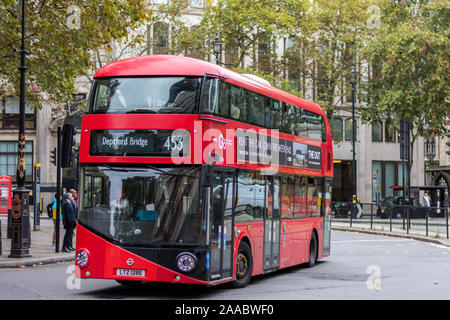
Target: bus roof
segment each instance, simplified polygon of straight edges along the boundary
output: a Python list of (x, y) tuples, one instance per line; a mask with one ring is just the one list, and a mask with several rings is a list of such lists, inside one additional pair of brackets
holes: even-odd
[(234, 84), (287, 103), (292, 104), (325, 116), (324, 112), (317, 104), (288, 93), (273, 87), (265, 83), (214, 64), (201, 60), (183, 56), (161, 55), (147, 55), (123, 59), (106, 65), (99, 69), (94, 76), (94, 78), (109, 77), (146, 76), (198, 76), (203, 77), (206, 73), (219, 75), (227, 78), (227, 81)]

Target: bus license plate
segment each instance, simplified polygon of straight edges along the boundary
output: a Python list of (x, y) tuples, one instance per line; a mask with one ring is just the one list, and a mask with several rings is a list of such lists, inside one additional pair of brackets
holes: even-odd
[(131, 269), (116, 269), (116, 275), (119, 276), (128, 276), (141, 277), (145, 277), (145, 270)]

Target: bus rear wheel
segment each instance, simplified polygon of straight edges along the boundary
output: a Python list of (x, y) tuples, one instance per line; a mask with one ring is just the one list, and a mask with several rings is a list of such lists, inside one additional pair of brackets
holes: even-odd
[(231, 282), (232, 287), (237, 288), (242, 288), (246, 286), (249, 282), (252, 274), (253, 262), (252, 254), (251, 249), (248, 243), (242, 241), (239, 246), (236, 259), (236, 280)]
[(318, 244), (315, 232), (313, 232), (311, 236), (310, 244), (309, 249), (309, 261), (307, 265), (308, 267), (312, 267), (316, 264), (317, 260)]

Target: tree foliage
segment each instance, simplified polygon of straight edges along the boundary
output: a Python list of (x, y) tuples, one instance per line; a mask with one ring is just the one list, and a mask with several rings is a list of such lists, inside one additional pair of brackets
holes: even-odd
[[(109, 0), (80, 0), (74, 1), (28, 0), (26, 4), (26, 49), (32, 53), (27, 56), (27, 100), (34, 107), (40, 107), (44, 97), (52, 101), (59, 102), (69, 101), (74, 91), (75, 82), (78, 77), (87, 74), (93, 66), (92, 52), (100, 48), (108, 48), (113, 40), (125, 40), (130, 30), (134, 29), (151, 18), (151, 12), (147, 7), (147, 0), (129, 0), (125, 1)], [(21, 1), (11, 0), (2, 0), (0, 4), (0, 76), (1, 84), (0, 89), (2, 95), (19, 95), (19, 73), (17, 69), (20, 63), (20, 57), (13, 49), (20, 49), (21, 37)]]
[(410, 121), (412, 134), (411, 148), (418, 136), (441, 135), (445, 132), (444, 120), (449, 117), (449, 94), (450, 54), (449, 50), (450, 22), (450, 8), (448, 3), (439, 0), (421, 1), (404, 1), (396, 4), (391, 1), (383, 0), (378, 3), (382, 10), (381, 28), (374, 35), (364, 48), (365, 59), (371, 62), (373, 67), (377, 72), (371, 74), (366, 84), (362, 86), (362, 99), (367, 103), (361, 109), (361, 116), (364, 121), (369, 122), (386, 117), (396, 124), (402, 118)]

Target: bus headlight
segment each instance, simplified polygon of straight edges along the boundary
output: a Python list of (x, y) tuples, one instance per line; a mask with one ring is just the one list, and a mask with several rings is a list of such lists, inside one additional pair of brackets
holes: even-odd
[(189, 272), (196, 267), (197, 259), (195, 255), (191, 253), (187, 252), (183, 252), (178, 255), (176, 260), (178, 268), (183, 272)]
[(81, 250), (77, 253), (76, 258), (76, 259), (78, 266), (83, 267), (84, 267), (88, 264), (89, 258), (89, 254), (85, 250)]

